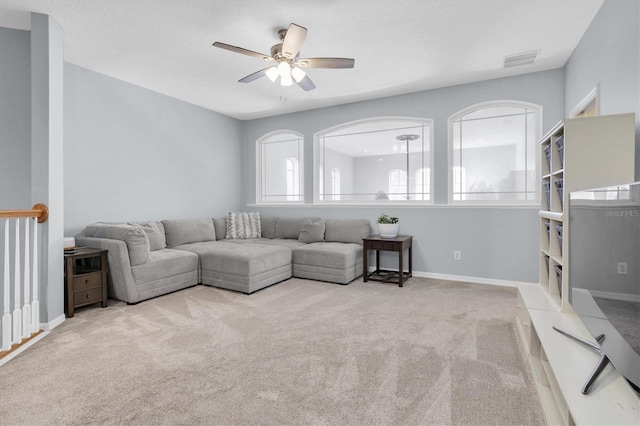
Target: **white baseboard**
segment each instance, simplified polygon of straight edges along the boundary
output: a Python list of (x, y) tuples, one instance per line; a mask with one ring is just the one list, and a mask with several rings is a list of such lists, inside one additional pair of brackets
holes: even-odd
[(595, 297), (599, 297), (601, 298), (617, 300), (633, 302), (640, 303), (640, 295), (618, 293), (602, 291), (589, 290), (590, 294)]
[(15, 357), (20, 354), (40, 340), (46, 336), (50, 332), (44, 331), (39, 334), (32, 339), (1, 359), (0, 360), (0, 366), (5, 364)]
[[(417, 271), (413, 271), (412, 273), (414, 277), (428, 278), (442, 280), (464, 282), (469, 283), (491, 285), (515, 288), (517, 287), (517, 282), (515, 281), (493, 279), (474, 277), (445, 274)], [(374, 271), (375, 267), (369, 267), (370, 272)], [(397, 271), (397, 269), (391, 268), (389, 270)]]
[(40, 323), (40, 328), (46, 332), (50, 331), (64, 322), (66, 318), (64, 314), (63, 314), (56, 318), (55, 318), (47, 323)]
[(14, 351), (4, 357), (0, 361), (0, 366), (5, 364), (45, 337), (50, 331), (64, 322), (66, 318), (64, 314), (46, 323), (40, 323), (40, 329), (44, 331), (22, 345)]
[(509, 287), (516, 288), (516, 281), (501, 280), (475, 277), (454, 275), (446, 274), (434, 273), (426, 272), (414, 271), (412, 276), (427, 278), (443, 280), (464, 282), (478, 284), (492, 285), (505, 287)]

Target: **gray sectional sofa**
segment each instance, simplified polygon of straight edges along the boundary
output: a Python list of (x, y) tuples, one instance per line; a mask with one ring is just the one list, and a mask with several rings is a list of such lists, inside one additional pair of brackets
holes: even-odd
[(107, 249), (109, 262), (109, 296), (130, 304), (199, 284), (214, 286), (249, 294), (268, 286), (295, 277), (345, 284), (362, 275), (362, 238), (370, 236), (371, 228), (368, 219), (340, 219), (261, 217), (253, 212), (252, 223), (246, 222), (228, 232), (231, 217), (190, 219), (121, 223), (98, 223), (87, 226), (76, 238), (76, 245)]

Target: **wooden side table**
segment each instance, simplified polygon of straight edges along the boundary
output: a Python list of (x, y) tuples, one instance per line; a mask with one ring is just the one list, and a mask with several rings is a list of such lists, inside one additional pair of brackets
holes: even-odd
[[(374, 235), (363, 239), (363, 279), (365, 283), (369, 280), (376, 281), (396, 283), (403, 288), (403, 282), (407, 279), (412, 276), (412, 236), (397, 236), (394, 238), (383, 238), (378, 235)], [(398, 271), (393, 271), (380, 269), (379, 251), (392, 251), (398, 253)], [(369, 274), (368, 267), (368, 254), (369, 250), (376, 250), (376, 263), (375, 270)], [(403, 261), (403, 251), (408, 248), (408, 272), (404, 272)]]
[(66, 318), (74, 317), (74, 308), (101, 302), (103, 308), (107, 307), (108, 303), (107, 288), (107, 275), (108, 267), (107, 250), (84, 247), (77, 247), (74, 251), (65, 252), (64, 257), (65, 289), (65, 299), (64, 307)]

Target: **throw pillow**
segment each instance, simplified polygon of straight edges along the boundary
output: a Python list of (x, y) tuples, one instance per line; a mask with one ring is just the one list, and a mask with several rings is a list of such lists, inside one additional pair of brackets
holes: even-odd
[(226, 239), (244, 239), (261, 238), (261, 224), (259, 212), (229, 212), (227, 218), (226, 227), (227, 225)]
[(127, 224), (134, 226), (140, 226), (144, 231), (147, 235), (150, 245), (150, 250), (153, 251), (165, 249), (166, 247), (165, 231), (162, 222), (154, 221), (149, 221), (147, 222), (130, 222)]
[(303, 222), (302, 226), (302, 230), (298, 238), (300, 242), (308, 243), (319, 242), (324, 242), (325, 226), (325, 219), (316, 219), (308, 218)]

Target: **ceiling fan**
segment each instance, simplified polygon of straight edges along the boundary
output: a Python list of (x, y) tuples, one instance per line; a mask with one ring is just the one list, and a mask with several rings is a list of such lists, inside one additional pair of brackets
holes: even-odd
[(258, 58), (273, 63), (268, 67), (250, 74), (238, 81), (247, 84), (266, 75), (274, 83), (279, 77), (281, 86), (291, 86), (294, 82), (306, 91), (313, 90), (316, 86), (301, 68), (354, 68), (354, 59), (348, 58), (299, 58), (300, 49), (306, 37), (307, 29), (292, 22), (288, 29), (282, 29), (277, 32), (281, 42), (271, 47), (270, 55), (264, 54), (239, 47), (219, 42), (214, 42), (213, 46), (234, 52)]

